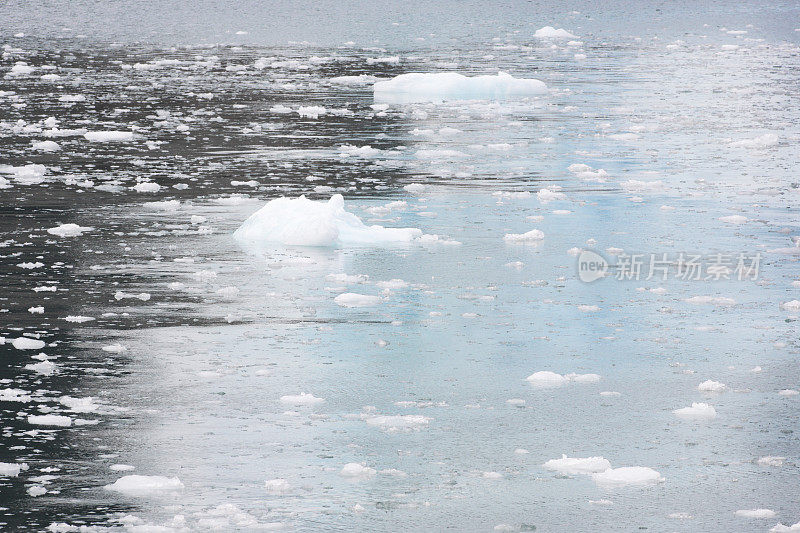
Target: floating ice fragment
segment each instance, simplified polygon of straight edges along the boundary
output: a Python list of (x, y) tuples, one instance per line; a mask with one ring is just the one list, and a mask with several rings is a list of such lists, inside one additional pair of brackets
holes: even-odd
[(95, 404), (92, 397), (77, 398), (68, 396), (63, 396), (59, 399), (59, 403), (69, 408), (71, 412), (82, 413), (87, 413), (96, 411), (99, 406)]
[(757, 137), (735, 141), (730, 143), (731, 147), (754, 149), (762, 149), (777, 145), (779, 141), (778, 135), (770, 133), (768, 133)]
[(71, 223), (66, 224), (62, 224), (53, 228), (47, 229), (47, 233), (61, 237), (72, 237), (79, 236), (86, 232), (91, 231), (95, 228), (91, 227), (86, 227)]
[(40, 340), (26, 337), (21, 337), (14, 339), (11, 343), (14, 347), (19, 350), (39, 350), (45, 346), (45, 342)]
[(28, 488), (26, 492), (33, 497), (37, 497), (46, 494), (48, 491), (44, 486), (40, 485), (33, 485)]
[(358, 463), (349, 463), (344, 465), (339, 474), (340, 476), (354, 480), (364, 480), (372, 478), (376, 474), (376, 470)]
[(291, 486), (286, 479), (280, 478), (273, 479), (267, 480), (266, 479), (265, 486), (266, 491), (270, 494), (276, 495), (280, 495), (285, 494), (291, 491)]
[(540, 230), (536, 229), (533, 229), (525, 233), (519, 234), (506, 234), (503, 238), (506, 242), (513, 243), (528, 243), (541, 241), (544, 237), (544, 233)]
[(743, 224), (749, 221), (747, 217), (740, 215), (731, 215), (727, 216), (720, 217), (717, 219), (725, 223), (734, 224)]
[(519, 79), (501, 71), (496, 75), (486, 75), (469, 77), (453, 72), (442, 72), (440, 73), (414, 73), (402, 74), (389, 80), (379, 81), (374, 84), (374, 97), (376, 101), (392, 103), (433, 102), (452, 100), (500, 100), (540, 95), (547, 93), (547, 86), (537, 79)]
[(284, 404), (299, 406), (313, 406), (326, 402), (323, 398), (316, 397), (312, 394), (302, 392), (298, 395), (285, 395), (280, 397), (280, 402)]
[(28, 464), (24, 463), (6, 463), (0, 462), (0, 477), (14, 477), (18, 476), (21, 471), (28, 470)]
[(29, 424), (34, 425), (49, 426), (64, 427), (68, 427), (72, 425), (72, 420), (70, 417), (58, 415), (49, 414), (47, 415), (29, 415), (27, 420)]
[(423, 234), (420, 230), (413, 228), (388, 228), (376, 225), (366, 226), (359, 217), (345, 210), (343, 196), (334, 194), (327, 203), (309, 200), (303, 196), (295, 199), (279, 198), (271, 201), (247, 219), (234, 233), (234, 237), (240, 242), (253, 245), (271, 243), (294, 246), (378, 245), (409, 242)]
[(726, 385), (720, 382), (711, 380), (706, 380), (698, 385), (698, 390), (705, 392), (722, 392), (727, 389)]
[(133, 191), (134, 190), (141, 193), (154, 193), (158, 192), (161, 188), (159, 184), (152, 182), (141, 182), (132, 187)]
[(419, 415), (381, 415), (379, 416), (369, 417), (364, 420), (368, 425), (378, 427), (387, 431), (392, 432), (416, 430), (428, 425), (432, 418)]
[(673, 413), (681, 418), (692, 419), (711, 419), (716, 417), (716, 411), (713, 406), (706, 403), (702, 403), (693, 402), (691, 406), (674, 410)]
[(603, 472), (611, 468), (611, 463), (606, 459), (600, 456), (583, 458), (571, 458), (564, 454), (561, 459), (552, 459), (546, 462), (542, 465), (545, 469), (555, 471), (566, 474), (587, 474)]
[(747, 518), (758, 518), (762, 519), (767, 518), (772, 518), (776, 516), (775, 511), (768, 509), (763, 508), (754, 509), (740, 510), (735, 511), (735, 516)]
[(650, 467), (619, 467), (621, 468), (609, 469), (603, 472), (592, 474), (592, 478), (598, 485), (610, 488), (631, 485), (645, 485), (665, 481), (661, 474)]
[(551, 201), (560, 200), (566, 199), (566, 195), (558, 190), (560, 187), (556, 186), (552, 186), (547, 188), (543, 188), (538, 191), (536, 196), (540, 203), (545, 204)]
[(783, 465), (787, 457), (779, 456), (763, 456), (756, 461), (758, 465), (762, 466), (779, 467)]
[(562, 28), (557, 29), (551, 26), (545, 26), (535, 31), (534, 37), (541, 39), (576, 39), (577, 36)]
[(135, 140), (134, 133), (126, 131), (98, 131), (96, 132), (87, 132), (84, 136), (85, 139), (91, 142), (122, 142)]
[(534, 385), (542, 387), (557, 387), (563, 385), (568, 381), (566, 377), (550, 371), (538, 371), (527, 377), (526, 380)]
[(118, 492), (128, 495), (135, 496), (141, 496), (156, 495), (176, 491), (183, 490), (184, 486), (182, 482), (176, 477), (133, 475), (128, 475), (118, 479), (118, 480), (112, 484), (103, 486), (106, 490)]
[(32, 149), (37, 151), (48, 152), (54, 152), (60, 150), (61, 147), (56, 142), (49, 140), (44, 141), (34, 142), (32, 144)]
[(375, 306), (381, 303), (381, 298), (377, 296), (354, 293), (344, 293), (334, 297), (334, 302), (343, 307), (370, 307)]
[(121, 344), (119, 343), (115, 343), (115, 344), (104, 346), (101, 349), (104, 351), (112, 353), (121, 353), (127, 350), (127, 348)]
[(52, 375), (56, 370), (57, 366), (50, 361), (43, 361), (33, 364), (28, 364), (24, 367), (26, 370), (30, 370), (43, 375)]

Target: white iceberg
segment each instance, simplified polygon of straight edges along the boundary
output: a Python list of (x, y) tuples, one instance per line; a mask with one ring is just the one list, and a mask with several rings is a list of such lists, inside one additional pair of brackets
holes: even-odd
[(534, 79), (516, 78), (507, 73), (500, 72), (496, 75), (482, 75), (470, 77), (454, 72), (443, 72), (441, 73), (411, 73), (399, 75), (391, 79), (376, 82), (373, 89), (375, 101), (390, 103), (438, 102), (452, 100), (501, 100), (541, 95), (547, 93), (547, 87), (544, 82)]
[(557, 29), (551, 26), (546, 26), (539, 29), (534, 33), (534, 37), (541, 39), (576, 39), (577, 36), (562, 28)]
[(611, 469), (611, 463), (606, 459), (600, 456), (584, 458), (572, 458), (562, 455), (562, 458), (549, 460), (542, 465), (545, 469), (559, 472), (565, 474), (584, 474), (599, 473)]
[(630, 485), (644, 485), (661, 482), (665, 479), (660, 474), (652, 468), (636, 466), (632, 467), (623, 467), (605, 470), (604, 472), (596, 473), (591, 475), (596, 484), (609, 488)]
[(710, 419), (716, 417), (716, 411), (714, 407), (706, 403), (701, 403), (693, 402), (691, 406), (674, 410), (673, 413), (679, 417), (691, 419)]
[(328, 202), (308, 200), (304, 195), (294, 199), (284, 197), (269, 201), (266, 205), (247, 219), (233, 234), (234, 238), (244, 244), (261, 245), (270, 243), (288, 246), (300, 246), (331, 247), (341, 245), (380, 245), (409, 242), (422, 235), (421, 230), (413, 228), (388, 228), (378, 225), (366, 226), (359, 217), (345, 210), (343, 196), (336, 194)]
[(181, 490), (184, 488), (183, 484), (176, 476), (171, 478), (160, 476), (128, 475), (118, 479), (115, 483), (103, 486), (107, 490), (114, 491), (133, 496), (145, 496)]

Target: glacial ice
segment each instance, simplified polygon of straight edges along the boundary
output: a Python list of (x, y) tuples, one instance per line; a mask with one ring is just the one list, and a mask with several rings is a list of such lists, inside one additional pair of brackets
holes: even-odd
[(496, 75), (482, 75), (470, 77), (454, 72), (442, 72), (440, 73), (411, 73), (399, 75), (389, 80), (379, 81), (374, 84), (374, 97), (377, 102), (400, 104), (422, 102), (439, 102), (453, 100), (501, 100), (542, 95), (547, 93), (547, 87), (544, 82), (534, 79), (516, 78), (507, 73), (500, 72)]
[(378, 225), (366, 226), (359, 217), (345, 210), (343, 196), (336, 194), (328, 202), (308, 200), (304, 195), (297, 198), (280, 198), (272, 200), (246, 220), (234, 233), (234, 238), (243, 244), (261, 245), (270, 243), (291, 246), (333, 247), (343, 245), (383, 245), (409, 242), (423, 234), (418, 228), (388, 228)]

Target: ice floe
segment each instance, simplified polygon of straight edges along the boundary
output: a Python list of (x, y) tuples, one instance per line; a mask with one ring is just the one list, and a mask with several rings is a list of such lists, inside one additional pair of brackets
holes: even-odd
[(611, 468), (611, 462), (602, 457), (572, 458), (568, 457), (564, 454), (560, 459), (552, 459), (541, 465), (546, 469), (559, 472), (565, 474), (587, 474), (603, 472)]
[(673, 413), (681, 418), (694, 419), (711, 419), (717, 416), (715, 408), (707, 403), (701, 403), (693, 402), (691, 406), (674, 410)]
[(410, 242), (423, 234), (418, 228), (388, 228), (378, 225), (366, 226), (359, 217), (345, 210), (344, 201), (342, 195), (333, 195), (328, 202), (308, 200), (304, 195), (297, 198), (280, 198), (272, 200), (246, 220), (233, 234), (240, 243), (259, 245), (271, 243), (289, 246), (314, 246), (329, 247), (343, 245), (377, 245)]
[(103, 486), (107, 490), (117, 492), (132, 496), (145, 496), (156, 495), (183, 490), (185, 485), (176, 477), (136, 475), (128, 475), (120, 478), (112, 484)]
[(392, 103), (433, 102), (452, 100), (500, 100), (541, 95), (547, 93), (547, 86), (539, 80), (516, 78), (507, 73), (501, 72), (495, 75), (485, 75), (470, 77), (454, 72), (442, 72), (440, 73), (414, 73), (402, 74), (386, 81), (379, 81), (374, 84), (374, 97), (376, 101)]
[(646, 485), (665, 481), (660, 473), (653, 469), (648, 467), (635, 466), (633, 467), (624, 467), (608, 469), (607, 471), (592, 474), (592, 478), (598, 485), (609, 488), (620, 487), (628, 485)]
[(47, 233), (61, 237), (74, 237), (79, 236), (86, 232), (91, 231), (95, 228), (91, 227), (87, 227), (72, 223), (64, 224), (51, 228), (47, 229)]

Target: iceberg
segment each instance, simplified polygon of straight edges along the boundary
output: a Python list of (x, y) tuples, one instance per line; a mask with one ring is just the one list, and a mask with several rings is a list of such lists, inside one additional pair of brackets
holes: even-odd
[(246, 220), (233, 234), (234, 238), (242, 244), (259, 245), (272, 243), (287, 246), (331, 247), (345, 245), (383, 245), (409, 242), (422, 235), (421, 230), (414, 228), (388, 228), (378, 225), (366, 226), (358, 216), (345, 210), (343, 197), (339, 194), (332, 196), (328, 202), (308, 200), (304, 195), (297, 198), (282, 197), (272, 200)]
[(437, 102), (451, 100), (501, 100), (541, 95), (547, 93), (547, 87), (544, 82), (534, 79), (516, 78), (507, 73), (500, 72), (496, 75), (484, 75), (469, 77), (453, 72), (441, 73), (411, 73), (399, 75), (388, 80), (375, 82), (373, 90), (375, 101), (399, 104), (421, 102)]

